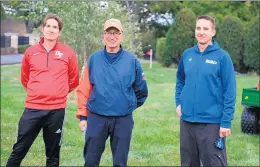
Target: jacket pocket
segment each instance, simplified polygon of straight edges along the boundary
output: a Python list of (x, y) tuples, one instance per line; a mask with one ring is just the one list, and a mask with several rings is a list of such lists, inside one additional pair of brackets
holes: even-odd
[(201, 100), (198, 102), (197, 109), (195, 110), (197, 115), (202, 116), (200, 117), (206, 118), (213, 119), (218, 117), (220, 111), (218, 109), (218, 105), (216, 100), (216, 96), (212, 95), (204, 95), (206, 94), (202, 95), (205, 100)]
[(186, 86), (184, 86), (180, 95), (180, 99), (181, 109), (182, 114), (186, 116), (191, 116), (192, 114), (192, 105), (191, 105), (193, 101), (191, 95), (190, 96), (187, 92)]
[(96, 87), (93, 87), (92, 92), (91, 90), (91, 94), (89, 98), (89, 101), (93, 101), (95, 99), (96, 95)]

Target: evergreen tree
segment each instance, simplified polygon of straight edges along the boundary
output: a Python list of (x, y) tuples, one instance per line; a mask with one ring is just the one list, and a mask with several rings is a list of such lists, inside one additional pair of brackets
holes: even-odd
[(194, 44), (194, 33), (195, 29), (196, 17), (192, 10), (188, 9), (183, 9), (177, 14), (175, 19), (175, 23), (173, 26), (173, 35), (172, 40), (173, 38), (172, 44), (173, 58), (178, 62), (181, 55), (184, 50), (193, 46)]
[(252, 23), (245, 39), (245, 46), (244, 59), (243, 59), (245, 64), (251, 69), (255, 70), (258, 74), (259, 76), (260, 74), (260, 36), (260, 17), (258, 16)]
[(237, 18), (229, 16), (227, 16), (219, 27), (219, 32), (217, 32), (217, 40), (221, 47), (228, 52), (231, 57), (232, 60), (235, 68), (238, 72), (239, 71), (242, 69), (243, 65), (243, 58), (244, 38), (243, 27), (241, 21)]

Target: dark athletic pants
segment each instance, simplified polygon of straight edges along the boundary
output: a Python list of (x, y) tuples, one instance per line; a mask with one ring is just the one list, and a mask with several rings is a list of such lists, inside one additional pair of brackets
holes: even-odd
[(26, 155), (32, 144), (42, 128), (43, 128), (43, 137), (45, 145), (46, 153), (46, 166), (59, 166), (59, 159), (60, 149), (63, 131), (63, 125), (65, 113), (65, 108), (60, 109), (50, 110), (42, 110), (25, 108), (21, 118), (19, 122), (18, 131), (17, 142), (13, 145), (13, 150), (9, 158), (7, 163), (7, 167), (15, 167), (20, 166), (21, 162)]
[(219, 137), (219, 132), (220, 124), (198, 123), (192, 123), (181, 120), (180, 121), (180, 144), (181, 162), (181, 166), (200, 166), (200, 159), (201, 161), (203, 166), (227, 166), (227, 162), (226, 147), (222, 150), (216, 147), (215, 143)]
[(104, 152), (106, 140), (110, 135), (110, 144), (112, 152), (113, 160), (113, 166), (127, 166), (128, 155), (130, 144), (132, 133), (132, 129), (134, 124), (132, 114), (124, 116), (112, 116), (108, 117), (99, 115), (89, 111), (88, 120), (88, 125), (85, 138), (84, 156), (85, 162), (85, 166), (99, 166), (100, 161), (102, 153)]

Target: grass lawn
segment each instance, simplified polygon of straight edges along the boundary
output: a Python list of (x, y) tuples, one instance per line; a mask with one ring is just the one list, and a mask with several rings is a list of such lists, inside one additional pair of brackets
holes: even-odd
[[(128, 166), (180, 166), (179, 138), (179, 119), (175, 113), (175, 103), (174, 96), (176, 69), (172, 68), (164, 68), (155, 63), (151, 70), (148, 63), (143, 63), (143, 67), (146, 75), (149, 91), (149, 96), (145, 104), (134, 112), (134, 118), (135, 122), (133, 132), (133, 136), (129, 156)], [(5, 165), (10, 154), (12, 147), (16, 140), (17, 127), (24, 108), (25, 91), (20, 83), (20, 65), (10, 65), (8, 66), (1, 66), (1, 166)], [(231, 166), (259, 166), (259, 135), (247, 135), (242, 133), (240, 129), (240, 119), (243, 108), (241, 104), (242, 88), (257, 86), (258, 76), (254, 75), (251, 76), (237, 75), (237, 99), (235, 117), (232, 123), (232, 136), (227, 138), (227, 149), (229, 164)], [(60, 166), (83, 166), (84, 163), (82, 154), (83, 152), (84, 138), (83, 134), (78, 127), (79, 122), (75, 116), (76, 107), (74, 93), (71, 96), (67, 111), (67, 117), (61, 153)], [(41, 131), (21, 165), (23, 166), (41, 166), (45, 165), (45, 153), (44, 144), (42, 138), (42, 133)], [(112, 166), (112, 158), (108, 139), (106, 149), (102, 157), (101, 166)]]

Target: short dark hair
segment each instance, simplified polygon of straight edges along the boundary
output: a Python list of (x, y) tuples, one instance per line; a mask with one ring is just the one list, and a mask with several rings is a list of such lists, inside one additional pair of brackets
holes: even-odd
[(204, 19), (210, 21), (212, 23), (213, 27), (214, 30), (216, 25), (215, 19), (211, 16), (209, 15), (201, 15), (197, 17), (196, 21), (201, 20), (199, 19)]
[(47, 20), (52, 19), (56, 20), (58, 22), (59, 30), (61, 31), (63, 26), (63, 22), (61, 18), (55, 14), (47, 14), (44, 19), (43, 22), (43, 27), (46, 25), (47, 21)]

